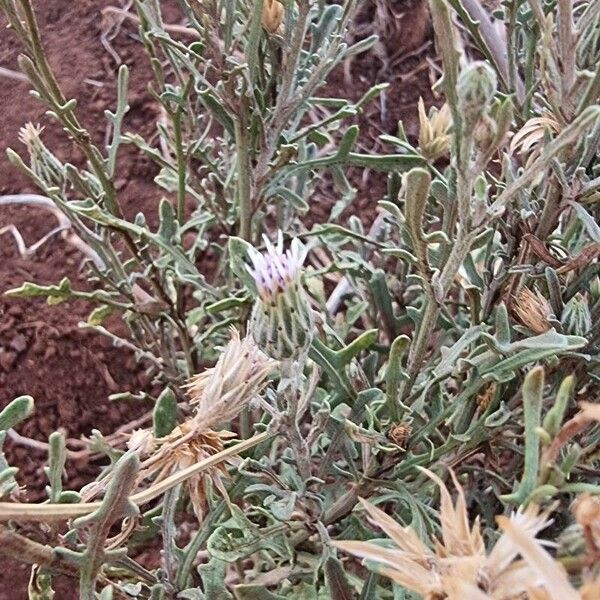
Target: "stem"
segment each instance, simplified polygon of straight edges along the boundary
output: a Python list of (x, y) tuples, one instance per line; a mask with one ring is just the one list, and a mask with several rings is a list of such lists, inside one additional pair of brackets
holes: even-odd
[(177, 165), (177, 219), (180, 225), (183, 225), (185, 221), (185, 204), (186, 182), (186, 169), (185, 158), (183, 150), (181, 116), (181, 109), (177, 109), (173, 115), (173, 126)]
[(560, 50), (562, 66), (561, 96), (565, 113), (570, 116), (572, 109), (571, 95), (576, 78), (576, 39), (574, 34), (573, 11), (572, 0), (558, 0), (558, 27)]
[(8, 529), (0, 529), (0, 555), (10, 558), (16, 558), (20, 561), (33, 565), (36, 564), (49, 571), (76, 578), (80, 575), (77, 566), (70, 563), (58, 556), (50, 546), (44, 545), (33, 541), (15, 532)]
[(430, 338), (435, 330), (435, 325), (440, 312), (440, 306), (431, 298), (427, 298), (422, 317), (420, 321), (417, 334), (414, 341), (410, 347), (407, 369), (408, 379), (402, 382), (399, 389), (398, 400), (402, 402), (411, 389), (421, 368), (422, 363), (427, 350)]
[(240, 106), (239, 118), (235, 122), (235, 140), (237, 157), (238, 177), (238, 185), (237, 189), (239, 218), (239, 237), (247, 241), (251, 241), (252, 233), (252, 202), (251, 191), (252, 187), (251, 180), (252, 174), (250, 166), (248, 135), (246, 120), (247, 113), (245, 103)]
[(280, 385), (286, 404), (286, 409), (288, 420), (288, 427), (287, 432), (291, 446), (295, 456), (298, 470), (301, 479), (305, 482), (311, 477), (310, 460), (309, 450), (306, 441), (302, 435), (299, 424), (302, 416), (298, 410), (302, 389), (302, 377), (303, 367), (305, 360), (301, 357), (297, 360), (286, 360), (281, 363), (281, 381)]

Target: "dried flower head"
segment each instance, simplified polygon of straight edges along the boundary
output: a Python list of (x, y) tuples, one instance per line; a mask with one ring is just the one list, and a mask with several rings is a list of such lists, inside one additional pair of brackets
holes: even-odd
[(496, 521), (504, 533), (503, 538), (507, 539), (518, 553), (522, 555), (527, 568), (534, 573), (535, 579), (527, 584), (527, 595), (530, 600), (594, 600), (600, 597), (600, 577), (585, 582), (580, 590), (575, 589), (571, 584), (563, 567), (541, 546), (531, 530), (521, 528), (518, 524), (503, 516), (499, 516)]
[(476, 403), (478, 407), (481, 411), (486, 411), (494, 397), (496, 392), (497, 386), (495, 382), (491, 382), (476, 398)]
[(273, 245), (265, 236), (266, 253), (262, 254), (255, 250), (249, 255), (253, 265), (246, 267), (254, 280), (258, 294), (251, 318), (251, 332), (258, 346), (270, 356), (278, 360), (293, 359), (298, 358), (309, 346), (314, 333), (314, 317), (305, 291), (301, 284), (302, 266), (306, 257), (306, 249), (297, 239), (293, 240), (288, 250), (284, 252), (282, 232), (279, 232), (277, 245)]
[[(267, 385), (269, 374), (277, 363), (260, 351), (250, 336), (240, 339), (238, 332), (232, 328), (230, 341), (222, 353), (215, 366), (194, 377), (187, 386), (195, 412), (189, 419), (174, 428), (172, 432), (162, 438), (155, 438), (151, 430), (138, 430), (132, 433), (128, 442), (128, 448), (142, 458), (136, 484), (139, 489), (148, 480), (158, 482), (179, 471), (222, 451), (226, 441), (234, 437), (233, 433), (213, 429), (220, 423), (231, 420)], [(201, 522), (207, 505), (208, 488), (211, 484), (227, 499), (227, 493), (221, 479), (228, 474), (226, 466), (221, 463), (186, 480), (185, 484), (196, 516)], [(110, 475), (102, 480), (102, 486), (91, 488), (86, 500), (100, 493), (110, 480)], [(233, 462), (238, 460), (235, 456), (228, 461)]]
[(39, 125), (35, 125), (30, 122), (28, 122), (20, 128), (18, 135), (19, 141), (23, 143), (27, 148), (29, 150), (37, 145), (41, 143), (40, 136), (44, 128)]
[(573, 505), (573, 513), (577, 522), (582, 529), (584, 538), (588, 552), (594, 560), (600, 560), (600, 498), (587, 494), (583, 494), (577, 498)]
[(231, 339), (219, 358), (215, 366), (193, 377), (186, 386), (191, 403), (195, 406), (197, 417), (205, 428), (211, 428), (220, 423), (230, 420), (265, 387), (268, 377), (278, 363), (267, 356), (260, 350), (251, 336), (240, 339), (239, 333), (231, 327)]
[[(177, 472), (205, 459), (223, 450), (225, 442), (236, 435), (227, 431), (215, 431), (203, 428), (198, 418), (194, 417), (177, 426), (170, 434), (162, 438), (155, 439), (154, 452), (141, 462), (138, 477), (138, 485), (149, 479), (158, 482)], [(207, 506), (208, 488), (210, 484), (214, 485), (225, 498), (227, 494), (221, 478), (228, 476), (225, 464), (221, 463), (204, 472), (192, 477), (185, 482), (185, 486), (189, 495), (194, 512), (199, 522), (202, 522)], [(235, 461), (236, 457), (230, 460)]]
[(432, 161), (444, 155), (448, 152), (450, 145), (450, 129), (452, 124), (450, 108), (446, 102), (440, 109), (432, 107), (427, 115), (422, 98), (419, 98), (418, 107), (419, 122), (420, 126), (419, 131), (419, 148), (424, 157)]
[[(426, 469), (421, 469), (439, 485), (441, 497), (440, 517), (442, 538), (435, 541), (435, 551), (429, 548), (411, 527), (403, 527), (378, 508), (365, 501), (361, 501), (370, 522), (384, 531), (397, 546), (391, 550), (371, 542), (350, 541), (333, 543), (339, 549), (376, 563), (378, 572), (429, 600), (439, 599), (462, 600), (469, 597), (499, 600), (517, 599), (534, 583), (535, 578), (532, 570), (515, 561), (518, 551), (505, 536), (501, 537), (489, 553), (486, 552), (478, 520), (471, 527), (469, 523), (464, 492), (452, 473), (452, 477), (458, 492), (457, 501), (453, 503), (449, 492), (442, 480)], [(529, 533), (533, 538), (547, 523), (546, 514), (538, 514), (534, 506), (523, 512), (514, 513), (509, 520), (520, 529)]]
[(394, 423), (387, 432), (387, 436), (389, 440), (400, 448), (404, 448), (409, 438), (412, 433), (412, 428), (410, 424), (406, 423)]
[(284, 7), (282, 3), (276, 0), (264, 0), (261, 23), (264, 28), (270, 33), (275, 33), (281, 25), (284, 15)]
[(535, 292), (527, 288), (523, 288), (517, 295), (513, 306), (515, 315), (521, 322), (524, 325), (534, 332), (540, 334), (552, 329), (548, 318), (554, 313), (550, 304), (537, 290)]

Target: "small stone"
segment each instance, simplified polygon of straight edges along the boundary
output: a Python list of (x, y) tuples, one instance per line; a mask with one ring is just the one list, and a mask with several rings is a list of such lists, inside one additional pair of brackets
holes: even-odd
[(8, 372), (12, 369), (16, 362), (17, 358), (17, 353), (4, 350), (5, 349), (0, 349), (0, 366), (4, 371)]
[(18, 353), (22, 352), (28, 347), (27, 338), (22, 334), (17, 334), (10, 342), (10, 347)]

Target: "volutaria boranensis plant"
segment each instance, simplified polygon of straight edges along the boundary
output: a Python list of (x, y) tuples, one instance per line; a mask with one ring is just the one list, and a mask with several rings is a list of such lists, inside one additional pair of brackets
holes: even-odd
[[(47, 502), (23, 503), (17, 469), (0, 460), (0, 553), (31, 564), (30, 599), (51, 599), (56, 576), (72, 577), (82, 599), (295, 600), (567, 600), (600, 598), (600, 161), (600, 2), (584, 0), (506, 0), (489, 13), (474, 0), (429, 0), (439, 67), (435, 88), (446, 103), (428, 111), (420, 102), (418, 139), (408, 139), (400, 122), (396, 135), (382, 135), (379, 154), (363, 152), (355, 117), (386, 90), (377, 84), (358, 102), (319, 96), (333, 68), (375, 45), (375, 37), (351, 43), (347, 34), (358, 0), (328, 3), (311, 0), (180, 0), (188, 24), (174, 27), (162, 20), (159, 0), (136, 0), (129, 5), (154, 73), (148, 87), (162, 115), (150, 141), (126, 130), (128, 68), (121, 65), (114, 111), (107, 111), (107, 146), (98, 146), (82, 125), (75, 99), (65, 97), (52, 71), (30, 0), (0, 0), (4, 15), (24, 48), (19, 63), (37, 97), (87, 159), (82, 169), (58, 159), (35, 124), (24, 125), (20, 146), (8, 156), (39, 188), (38, 202), (59, 214), (69, 240), (86, 254), (91, 291), (76, 290), (67, 279), (48, 286), (31, 282), (9, 292), (12, 297), (43, 296), (52, 304), (80, 298), (90, 303), (88, 327), (135, 351), (162, 394), (136, 390), (122, 396), (154, 403), (145, 428), (90, 436), (87, 453), (107, 457), (97, 479), (78, 491), (64, 490), (63, 470), (73, 453), (60, 431), (47, 441)], [(127, 221), (118, 196), (119, 148), (132, 145), (158, 165), (159, 227), (151, 229), (142, 213)], [(388, 182), (374, 223), (339, 216), (356, 194), (349, 175), (368, 171)], [(0, 413), (1, 440), (34, 410), (33, 398), (18, 397)], [(323, 180), (337, 197), (328, 216), (315, 223), (311, 209)], [(149, 540), (160, 548), (160, 568), (151, 571), (131, 558)], [(110, 313), (121, 314), (130, 335), (121, 339), (102, 324)]]

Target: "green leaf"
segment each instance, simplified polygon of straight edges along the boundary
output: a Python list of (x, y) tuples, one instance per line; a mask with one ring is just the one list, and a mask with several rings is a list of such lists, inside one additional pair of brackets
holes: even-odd
[(15, 398), (0, 412), (0, 431), (5, 431), (12, 428), (30, 416), (34, 408), (34, 402), (33, 397), (26, 395)]
[(66, 460), (66, 445), (64, 436), (61, 432), (55, 431), (49, 436), (48, 465), (44, 469), (49, 481), (49, 485), (46, 489), (50, 502), (59, 502), (62, 494), (62, 477)]
[(328, 556), (325, 561), (324, 568), (326, 582), (329, 590), (331, 600), (354, 600), (355, 596), (353, 590), (348, 582), (346, 574), (339, 559), (332, 556)]
[(343, 136), (338, 148), (337, 158), (343, 160), (347, 157), (354, 146), (358, 138), (359, 132), (359, 127), (356, 125), (351, 125), (346, 131)]
[(575, 382), (575, 377), (569, 374), (562, 382), (557, 393), (555, 401), (553, 405), (547, 413), (543, 421), (543, 428), (552, 438), (557, 435), (562, 425), (565, 416), (569, 401), (573, 393)]
[(526, 377), (522, 388), (524, 417), (525, 439), (524, 473), (517, 490), (513, 493), (502, 497), (501, 499), (518, 506), (522, 505), (534, 490), (538, 482), (540, 436), (538, 430), (540, 426), (541, 412), (543, 402), (544, 372), (543, 367), (536, 367), (530, 371)]
[(251, 585), (239, 585), (234, 587), (234, 595), (237, 600), (288, 600), (290, 596), (283, 596), (270, 592), (265, 586), (249, 584)]
[(228, 247), (230, 267), (232, 271), (253, 294), (257, 294), (256, 284), (247, 269), (249, 259), (253, 252), (257, 252), (255, 248), (246, 241), (238, 237), (230, 236), (228, 242)]
[(163, 198), (159, 205), (159, 224), (158, 235), (164, 239), (168, 243), (172, 242), (177, 230), (177, 223), (172, 204), (167, 199)]
[(259, 56), (259, 45), (262, 34), (262, 17), (264, 0), (254, 0), (251, 6), (249, 34), (245, 49), (245, 56), (249, 69), (251, 83), (255, 84), (260, 63)]
[(285, 200), (290, 203), (293, 208), (302, 214), (305, 214), (309, 210), (309, 206), (307, 202), (300, 196), (293, 191), (287, 188), (283, 187), (278, 187), (273, 190), (272, 195), (281, 197)]
[(72, 297), (72, 291), (69, 279), (65, 277), (56, 285), (49, 285), (47, 286), (26, 282), (19, 287), (9, 290), (5, 293), (8, 297), (15, 298), (46, 297), (48, 304), (55, 305), (59, 304)]
[(582, 205), (574, 201), (570, 202), (578, 217), (586, 228), (588, 233), (595, 243), (600, 243), (600, 227), (598, 223)]
[(111, 305), (103, 305), (102, 306), (96, 307), (89, 315), (87, 319), (87, 324), (92, 326), (101, 325), (104, 321), (107, 318), (113, 313), (114, 309)]
[(167, 436), (174, 429), (177, 424), (177, 400), (173, 391), (168, 387), (163, 390), (157, 400), (153, 410), (153, 425), (155, 437), (159, 438)]

